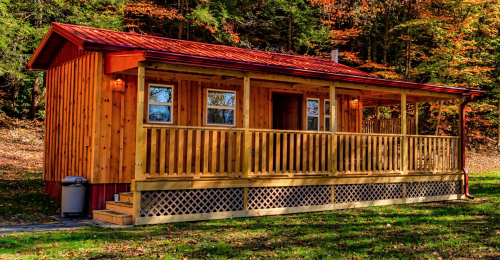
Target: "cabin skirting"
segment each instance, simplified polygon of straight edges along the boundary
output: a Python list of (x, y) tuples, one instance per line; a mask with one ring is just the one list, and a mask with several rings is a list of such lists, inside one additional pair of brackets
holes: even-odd
[[(134, 201), (138, 202), (135, 225), (139, 225), (202, 220), (273, 215), (331, 210), (372, 206), (451, 200), (463, 198), (462, 181), (459, 175), (453, 175), (453, 177), (432, 181), (406, 181), (412, 179), (408, 177), (396, 178), (386, 182), (378, 182), (385, 180), (380, 178), (372, 178), (373, 182), (357, 184), (351, 180), (332, 185), (276, 186), (265, 185), (261, 187), (254, 183), (253, 187), (244, 187), (250, 185), (241, 185), (242, 187), (216, 188), (200, 188), (176, 190), (150, 190), (136, 191), (134, 195), (139, 197)], [(210, 186), (205, 183), (197, 186)], [(140, 183), (135, 187), (141, 187)], [(147, 188), (147, 184), (142, 186)], [(215, 186), (219, 185), (214, 182)]]
[[(87, 187), (86, 194), (87, 192), (84, 213), (88, 213), (88, 215), (92, 215), (93, 210), (100, 210), (106, 208), (105, 202), (114, 200), (114, 194), (117, 193), (126, 192), (130, 191), (130, 184), (124, 183), (113, 183), (109, 184), (89, 184)], [(48, 195), (53, 198), (57, 200), (61, 200), (62, 188), (59, 181), (45, 181), (45, 190)]]

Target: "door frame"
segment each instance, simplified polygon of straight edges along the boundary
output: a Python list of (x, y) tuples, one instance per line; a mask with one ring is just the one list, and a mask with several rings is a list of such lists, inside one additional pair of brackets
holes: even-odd
[(304, 105), (306, 105), (306, 97), (307, 97), (306, 93), (302, 91), (290, 90), (276, 90), (270, 89), (269, 100), (269, 105), (271, 112), (269, 115), (270, 129), (274, 129), (274, 95), (282, 95), (287, 96), (285, 95), (294, 96), (300, 96), (301, 99), (299, 111), (300, 121), (299, 119), (300, 125), (300, 129), (298, 130), (303, 130), (305, 129), (304, 120), (305, 112)]

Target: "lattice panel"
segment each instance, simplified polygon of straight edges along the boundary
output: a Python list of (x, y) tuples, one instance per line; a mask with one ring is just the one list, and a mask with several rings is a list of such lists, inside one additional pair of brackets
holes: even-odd
[(438, 196), (444, 195), (461, 194), (461, 181), (434, 181), (432, 182), (416, 182), (407, 184), (407, 198), (423, 197)]
[(378, 184), (358, 184), (336, 185), (334, 189), (335, 195), (334, 203), (345, 203), (367, 201), (383, 200), (392, 199), (399, 199), (403, 198), (403, 183), (382, 183)]
[(208, 189), (186, 190), (154, 191), (149, 191), (141, 192), (141, 217), (146, 217), (170, 215), (192, 214), (243, 210), (243, 188), (233, 188), (229, 189)]
[(248, 210), (257, 209), (262, 209), (275, 208), (290, 207), (331, 204), (331, 186), (309, 186), (287, 187), (273, 187), (249, 188), (248, 193)]

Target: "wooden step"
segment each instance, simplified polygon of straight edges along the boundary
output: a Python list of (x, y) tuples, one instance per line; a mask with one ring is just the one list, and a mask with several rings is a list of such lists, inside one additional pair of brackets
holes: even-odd
[(133, 220), (132, 215), (125, 214), (108, 210), (94, 210), (93, 213), (93, 217), (94, 219), (102, 221), (119, 225), (131, 225)]
[(133, 193), (131, 192), (122, 192), (124, 193), (119, 193), (119, 201), (124, 202), (132, 203), (133, 201)]
[(118, 201), (119, 202), (111, 201), (107, 201), (106, 204), (106, 209), (109, 210), (122, 213), (124, 214), (133, 215), (133, 204), (128, 202), (124, 202)]

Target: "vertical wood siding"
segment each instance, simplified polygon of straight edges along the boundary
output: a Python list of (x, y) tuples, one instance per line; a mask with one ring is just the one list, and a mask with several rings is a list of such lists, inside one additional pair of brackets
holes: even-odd
[(98, 78), (92, 69), (98, 65), (101, 54), (94, 53), (86, 55), (52, 68), (48, 70), (47, 77), (45, 147), (45, 168), (44, 172), (46, 181), (59, 181), (69, 175), (80, 175), (89, 179), (91, 175), (92, 150), (89, 146), (94, 135), (92, 131), (94, 102), (94, 87)]

